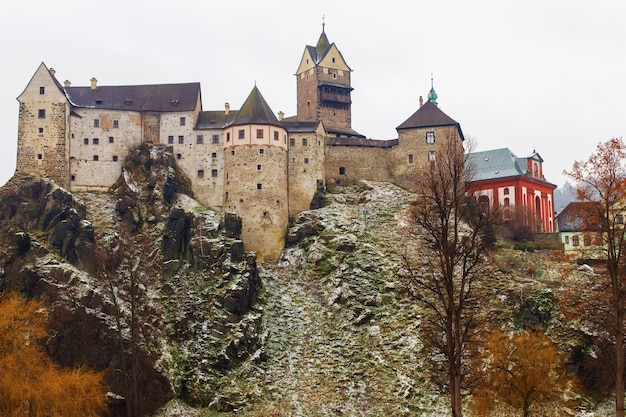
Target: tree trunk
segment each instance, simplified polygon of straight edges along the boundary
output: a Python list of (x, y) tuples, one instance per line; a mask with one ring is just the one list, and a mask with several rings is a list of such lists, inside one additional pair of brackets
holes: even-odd
[(615, 343), (616, 366), (615, 373), (615, 391), (616, 417), (624, 417), (624, 347), (624, 310), (622, 296), (618, 295), (615, 308), (616, 308), (616, 320)]

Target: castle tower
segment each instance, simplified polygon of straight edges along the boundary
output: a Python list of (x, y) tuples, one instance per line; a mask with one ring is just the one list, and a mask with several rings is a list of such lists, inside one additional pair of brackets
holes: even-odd
[(49, 69), (42, 62), (26, 87), (17, 99), (20, 104), (18, 126), (18, 140), (16, 172), (37, 172), (47, 175), (61, 186), (69, 188), (69, 160), (70, 104), (62, 87), (55, 78), (53, 69)]
[(346, 63), (342, 55), (334, 43), (329, 43), (324, 27), (316, 46), (306, 46), (296, 73), (297, 81), (297, 117), (299, 121), (323, 121), (327, 132), (341, 135), (351, 131), (351, 69)]
[(284, 245), (288, 214), (287, 155), (287, 133), (269, 107), (256, 85), (239, 111), (237, 117), (224, 128), (224, 211), (234, 212), (242, 218), (242, 232), (241, 237), (247, 250), (257, 251), (260, 259), (278, 257)]

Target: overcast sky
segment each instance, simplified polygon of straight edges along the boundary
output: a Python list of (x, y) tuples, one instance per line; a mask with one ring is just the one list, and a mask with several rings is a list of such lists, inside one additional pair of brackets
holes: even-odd
[(293, 0), (123, 0), (96, 1), (80, 0), (15, 0), (0, 3), (0, 54), (2, 58), (0, 92), (0, 185), (5, 183), (15, 171), (18, 109), (17, 99), (41, 62), (55, 69), (58, 81), (70, 80), (73, 86), (87, 86), (93, 76), (103, 85), (201, 82), (204, 110), (222, 109), (226, 101), (237, 110), (256, 83), (273, 111), (296, 114), (296, 81), (294, 75), (306, 45), (316, 45), (324, 15), (328, 39), (336, 44), (352, 70), (353, 129), (373, 139), (397, 138), (395, 129), (418, 108), (420, 95), (427, 97), (432, 72), (441, 110), (460, 123), (465, 135), (475, 138), (478, 151), (506, 147), (522, 158), (536, 150), (543, 157), (546, 180), (561, 186), (566, 181), (561, 172), (592, 153), (599, 142), (626, 134), (626, 3), (622, 0), (492, 0), (458, 1), (389, 0), (372, 2), (344, 0), (297, 1)]

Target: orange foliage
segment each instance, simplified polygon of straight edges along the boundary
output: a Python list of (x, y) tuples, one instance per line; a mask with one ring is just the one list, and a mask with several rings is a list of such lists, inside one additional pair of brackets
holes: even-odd
[(105, 396), (106, 390), (103, 380), (103, 374), (84, 369), (65, 369), (53, 363), (45, 353), (39, 341), (46, 336), (45, 325), (46, 310), (40, 302), (26, 301), (14, 294), (1, 296), (0, 305), (0, 415), (4, 417), (98, 417), (106, 413)]
[(476, 416), (489, 416), (492, 409), (509, 410), (514, 409), (521, 410), (521, 416), (528, 416), (531, 408), (541, 408), (541, 415), (559, 415), (559, 408), (571, 406), (572, 390), (576, 385), (574, 376), (570, 375), (565, 371), (554, 344), (543, 333), (523, 332), (510, 336), (499, 332), (487, 337), (484, 353), (478, 362), (478, 387), (473, 398), (472, 407)]

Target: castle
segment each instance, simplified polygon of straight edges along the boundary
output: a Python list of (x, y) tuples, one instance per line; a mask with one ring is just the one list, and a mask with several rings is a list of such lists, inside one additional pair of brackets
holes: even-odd
[(18, 99), (20, 104), (16, 172), (36, 171), (45, 174), (70, 191), (106, 191), (122, 174), (123, 161), (129, 150), (146, 141), (170, 146), (180, 169), (190, 178), (195, 198), (204, 205), (220, 211), (236, 212), (242, 219), (242, 236), (246, 249), (259, 252), (260, 257), (276, 257), (282, 250), (289, 216), (315, 207), (316, 198), (328, 183), (338, 183), (352, 179), (390, 181), (411, 189), (420, 172), (436, 162), (438, 146), (447, 141), (463, 141), (461, 126), (438, 108), (434, 88), (414, 113), (397, 127), (398, 138), (390, 140), (369, 139), (351, 128), (351, 70), (336, 45), (329, 42), (323, 27), (316, 46), (306, 46), (295, 75), (297, 80), (297, 116), (275, 115), (256, 85), (238, 111), (231, 109), (228, 102), (222, 110), (202, 110), (200, 83), (115, 86), (99, 86), (94, 77), (89, 86), (77, 87), (66, 81), (62, 84), (55, 78), (55, 71), (42, 63)]

